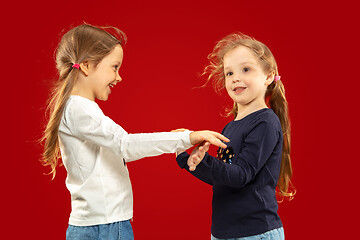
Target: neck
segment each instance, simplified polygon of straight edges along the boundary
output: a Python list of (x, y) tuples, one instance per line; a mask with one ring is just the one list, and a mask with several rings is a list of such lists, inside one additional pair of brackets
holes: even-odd
[(95, 101), (95, 98), (89, 89), (85, 87), (85, 86), (81, 81), (77, 81), (71, 92), (71, 95), (75, 95), (83, 97), (88, 99), (92, 101)]
[(235, 121), (240, 120), (250, 114), (257, 111), (262, 109), (267, 108), (267, 106), (265, 102), (260, 102), (262, 103), (244, 105), (238, 104), (237, 105), (238, 111), (237, 115), (235, 119)]

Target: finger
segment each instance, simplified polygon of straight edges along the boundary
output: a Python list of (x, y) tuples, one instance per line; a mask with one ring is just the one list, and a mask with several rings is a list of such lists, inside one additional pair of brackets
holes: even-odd
[(190, 165), (192, 166), (189, 166), (189, 170), (191, 171), (195, 171), (196, 167), (200, 162), (200, 158), (199, 157), (195, 157), (193, 160), (193, 161)]
[(171, 131), (172, 132), (183, 132), (189, 129), (181, 128), (180, 129), (176, 129)]
[(192, 164), (196, 166), (197, 165), (201, 162), (200, 156), (198, 154), (197, 156), (193, 158)]
[[(198, 156), (200, 157), (204, 156), (207, 151), (209, 150), (209, 146), (204, 146), (206, 145), (199, 147), (199, 152)], [(210, 145), (210, 143), (207, 144)]]
[(206, 152), (209, 150), (210, 144), (209, 142), (205, 142), (203, 146), (202, 147), (205, 153)]
[(188, 166), (191, 167), (196, 166), (195, 162), (196, 164), (196, 159), (197, 157), (193, 155), (194, 156), (190, 156), (187, 162)]
[(230, 142), (230, 140), (221, 134), (216, 132), (213, 132), (213, 133), (215, 136), (216, 137), (221, 140), (225, 142)]
[(194, 171), (196, 167), (196, 164), (194, 162), (190, 162), (189, 164), (188, 162), (189, 169), (190, 171)]
[(221, 141), (217, 138), (215, 137), (211, 137), (213, 138), (209, 138), (208, 141), (210, 143), (213, 145), (223, 148), (227, 148), (227, 145)]

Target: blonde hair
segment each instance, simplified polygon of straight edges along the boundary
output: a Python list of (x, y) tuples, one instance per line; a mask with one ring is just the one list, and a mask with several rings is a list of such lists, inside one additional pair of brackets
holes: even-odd
[(118, 45), (124, 45), (126, 42), (126, 35), (120, 30), (114, 27), (107, 26), (105, 27), (97, 27), (87, 24), (83, 24), (70, 30), (63, 35), (56, 50), (56, 67), (58, 71), (59, 77), (52, 90), (48, 103), (47, 111), (49, 114), (49, 119), (41, 139), (44, 145), (44, 148), (41, 161), (43, 165), (52, 167), (50, 173), (54, 178), (56, 174), (56, 169), (60, 155), (58, 132), (61, 119), (66, 103), (70, 96), (74, 85), (79, 75), (80, 70), (73, 67), (73, 64), (79, 64), (85, 61), (92, 61), (96, 65)]
[[(231, 50), (239, 46), (243, 46), (249, 48), (258, 58), (264, 72), (264, 73), (268, 74), (275, 70), (275, 76), (279, 76), (278, 70), (275, 58), (267, 46), (251, 37), (241, 33), (233, 33), (218, 41), (211, 54), (208, 55), (209, 65), (205, 67), (203, 75), (206, 74), (209, 76), (205, 85), (211, 81), (216, 92), (218, 93), (225, 88), (225, 79), (223, 59), (225, 54)], [(283, 198), (286, 197), (290, 200), (294, 197), (296, 191), (291, 182), (292, 172), (290, 153), (291, 148), (290, 139), (290, 123), (288, 109), (288, 104), (285, 95), (285, 89), (283, 84), (281, 81), (273, 81), (268, 87), (265, 95), (265, 99), (269, 99), (268, 105), (275, 112), (279, 119), (282, 127), (283, 135), (283, 142), (281, 166), (279, 179), (277, 185), (278, 190), (277, 194)], [(231, 111), (227, 114), (229, 115), (233, 114), (236, 118), (238, 111), (236, 102)]]

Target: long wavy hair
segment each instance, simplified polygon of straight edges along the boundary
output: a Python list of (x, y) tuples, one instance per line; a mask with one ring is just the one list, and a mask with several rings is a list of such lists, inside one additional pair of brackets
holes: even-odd
[(54, 85), (49, 98), (48, 103), (47, 111), (49, 118), (41, 139), (44, 146), (41, 161), (44, 166), (51, 166), (50, 173), (54, 179), (59, 158), (61, 158), (59, 145), (58, 132), (60, 123), (66, 103), (70, 96), (73, 88), (78, 78), (80, 72), (77, 68), (71, 67), (75, 64), (79, 64), (85, 61), (92, 61), (96, 65), (118, 45), (124, 46), (127, 39), (125, 34), (120, 30), (114, 27), (109, 26), (103, 27), (98, 27), (87, 24), (83, 24), (70, 30), (63, 35), (55, 52), (56, 63), (56, 67), (58, 71), (58, 79)]
[[(223, 59), (225, 54), (239, 46), (244, 46), (251, 50), (258, 58), (258, 60), (262, 67), (264, 73), (268, 74), (275, 70), (275, 76), (279, 76), (277, 64), (273, 55), (267, 46), (260, 42), (242, 33), (233, 33), (220, 40), (215, 46), (212, 52), (208, 55), (209, 65), (205, 67), (203, 75), (209, 75), (206, 84), (212, 81), (212, 84), (216, 92), (219, 93), (225, 88), (225, 83), (224, 64)], [(283, 84), (280, 79), (279, 81), (273, 81), (268, 87), (265, 96), (265, 100), (270, 108), (275, 112), (279, 119), (282, 127), (283, 135), (283, 142), (281, 166), (279, 179), (277, 185), (277, 195), (284, 199), (284, 197), (290, 200), (294, 197), (296, 191), (291, 182), (292, 175), (293, 175), (290, 155), (291, 145), (290, 140), (291, 132), (288, 108), (288, 103), (285, 96), (285, 89)], [(236, 118), (238, 112), (237, 105), (235, 102), (232, 108), (227, 115), (233, 114)]]

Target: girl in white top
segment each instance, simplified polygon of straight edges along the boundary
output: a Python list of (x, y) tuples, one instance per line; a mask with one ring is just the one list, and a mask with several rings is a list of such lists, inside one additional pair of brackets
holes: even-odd
[[(66, 185), (71, 195), (72, 209), (69, 220), (69, 226), (66, 235), (67, 239), (133, 239), (132, 229), (129, 220), (133, 215), (133, 201), (132, 190), (126, 162), (146, 157), (185, 150), (196, 144), (209, 145), (209, 143), (226, 148), (222, 141), (229, 141), (223, 135), (210, 131), (202, 131), (194, 132), (186, 131), (140, 134), (129, 134), (120, 126), (104, 115), (94, 99), (107, 101), (112, 88), (122, 80), (118, 72), (123, 59), (123, 46), (126, 41), (126, 35), (115, 27), (96, 27), (86, 24), (74, 28), (63, 35), (56, 52), (56, 61), (59, 77), (49, 102), (50, 117), (43, 136), (44, 145), (43, 164), (50, 167), (54, 178), (60, 155), (67, 172)], [(191, 158), (187, 164), (194, 170), (200, 159)]]

